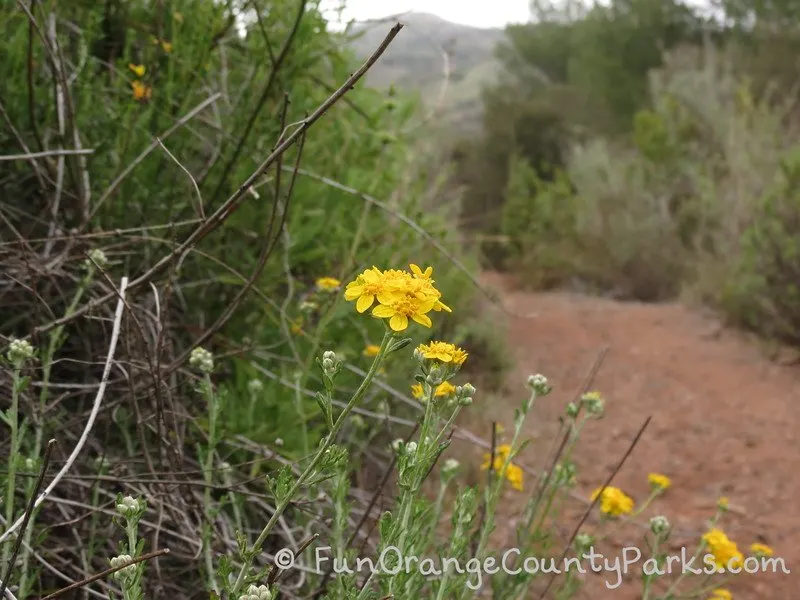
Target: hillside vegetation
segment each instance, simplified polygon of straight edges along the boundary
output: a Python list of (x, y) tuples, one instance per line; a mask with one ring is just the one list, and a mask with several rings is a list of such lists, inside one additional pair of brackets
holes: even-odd
[[(436, 107), (444, 121), (475, 129), (480, 121), (482, 88), (496, 81), (501, 65), (494, 55), (495, 48), (503, 38), (503, 30), (494, 28), (478, 28), (452, 23), (434, 15), (410, 12), (398, 16), (398, 20), (405, 25), (404, 36), (388, 49), (382, 61), (368, 75), (365, 81), (379, 89), (387, 89), (390, 85), (418, 95), (429, 109)], [(352, 37), (351, 46), (359, 58), (365, 58), (380, 40), (386, 25), (391, 19), (378, 21), (355, 23), (351, 31)]]
[(656, 301), (684, 295), (719, 309), (730, 321), (782, 342), (800, 344), (800, 245), (800, 148), (797, 144), (800, 116), (795, 100), (800, 67), (796, 59), (800, 43), (795, 3), (727, 2), (728, 25), (708, 18), (692, 5), (678, 0), (615, 0), (574, 15), (550, 13), (529, 24), (508, 27), (497, 54), (509, 76), (486, 91), (481, 136), (464, 139), (457, 153), (460, 183), (467, 188), (462, 223), (498, 241), (483, 246), (490, 263), (522, 272), (525, 283), (536, 288), (570, 285), (623, 298)]

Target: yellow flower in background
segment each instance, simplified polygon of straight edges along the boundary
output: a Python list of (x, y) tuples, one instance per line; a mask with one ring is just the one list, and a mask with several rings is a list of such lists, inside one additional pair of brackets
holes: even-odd
[(146, 71), (146, 67), (143, 65), (137, 65), (129, 62), (128, 68), (133, 72), (140, 78), (143, 77)]
[(750, 545), (750, 550), (754, 555), (764, 557), (771, 557), (774, 553), (773, 549), (769, 546), (764, 544), (758, 543), (754, 543)]
[(453, 363), (461, 366), (469, 355), (463, 350), (450, 343), (438, 341), (434, 341), (428, 344), (421, 344), (418, 349), (426, 359), (434, 360), (438, 360), (445, 363)]
[(378, 305), (372, 309), (373, 316), (388, 320), (389, 327), (395, 332), (404, 331), (409, 325), (410, 320), (427, 327), (431, 327), (432, 323), (427, 314), (431, 311), (451, 310), (440, 301), (441, 293), (434, 287), (432, 278), (424, 277), (426, 273), (431, 274), (432, 270), (423, 272), (417, 266), (420, 276), (415, 275), (406, 271), (391, 269), (385, 272), (373, 267), (362, 272), (354, 281), (347, 284), (345, 291), (345, 300), (356, 301), (356, 310), (361, 313), (371, 308), (377, 299)]
[(521, 468), (517, 465), (513, 464), (509, 464), (506, 469), (506, 473), (505, 474), (506, 478), (510, 483), (513, 488), (519, 491), (524, 491), (523, 480), (523, 472)]
[[(507, 444), (503, 444), (496, 447), (494, 459), (493, 470), (498, 471), (501, 469), (511, 451), (511, 446)], [(491, 462), (491, 453), (486, 453), (483, 457), (484, 461), (481, 466), (481, 470), (487, 470)]]
[(152, 90), (151, 86), (147, 86), (142, 81), (137, 80), (132, 82), (133, 96), (135, 101), (143, 101), (145, 102), (150, 100), (152, 95)]
[(164, 52), (168, 54), (172, 52), (173, 48), (173, 47), (172, 43), (168, 41), (162, 40), (160, 44)]
[[(519, 466), (509, 462), (505, 471), (505, 477), (509, 482), (513, 488), (519, 491), (523, 491), (523, 484), (524, 472)], [(494, 462), (491, 469), (496, 472), (500, 472), (502, 469), (511, 452), (511, 446), (507, 444), (502, 444), (495, 448)], [(484, 454), (484, 461), (481, 466), (481, 470), (487, 470), (491, 463), (491, 454)]]
[(613, 517), (631, 513), (634, 507), (634, 501), (620, 489), (616, 487), (610, 486), (603, 489), (599, 488), (594, 491), (591, 497), (592, 502), (600, 496), (602, 489), (602, 495), (600, 498), (600, 509), (603, 513)]
[(174, 12), (173, 15), (174, 20), (179, 23), (183, 23), (184, 19), (183, 14), (180, 12)]
[(709, 553), (713, 555), (715, 563), (717, 567), (726, 569), (730, 566), (737, 566), (741, 565), (744, 558), (742, 554), (735, 543), (729, 539), (723, 531), (717, 528), (713, 528), (703, 535), (702, 538), (708, 548)]
[(650, 485), (654, 490), (658, 490), (662, 491), (668, 489), (671, 485), (671, 479), (665, 475), (654, 473), (650, 473), (648, 476), (648, 481)]
[(317, 278), (316, 283), (317, 288), (323, 291), (334, 291), (340, 287), (341, 283), (338, 279), (331, 277), (326, 277)]
[(369, 344), (365, 346), (362, 355), (368, 357), (372, 357), (377, 356), (380, 350), (380, 346), (373, 344)]
[(732, 596), (731, 592), (726, 589), (722, 588), (718, 588), (713, 590), (708, 600), (732, 600), (733, 596)]
[(718, 508), (723, 511), (727, 511), (729, 508), (729, 498), (724, 496), (718, 499), (717, 504)]

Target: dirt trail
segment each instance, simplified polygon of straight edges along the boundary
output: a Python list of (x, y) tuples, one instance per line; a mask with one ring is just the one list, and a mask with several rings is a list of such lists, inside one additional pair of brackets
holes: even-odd
[[(538, 313), (537, 318), (510, 318), (507, 334), (517, 362), (511, 381), (517, 398), (520, 384), (530, 372), (546, 374), (557, 390), (537, 407), (528, 432), (543, 439), (554, 434), (556, 418), (581, 385), (602, 347), (610, 347), (592, 387), (602, 392), (607, 399), (605, 419), (591, 423), (585, 431), (576, 457), (579, 468), (579, 491), (588, 494), (606, 478), (647, 416), (654, 417), (636, 450), (614, 482), (638, 500), (647, 497), (647, 472), (660, 472), (672, 477), (673, 487), (646, 510), (645, 515), (665, 514), (680, 533), (673, 538), (673, 554), (684, 544), (691, 550), (719, 496), (729, 496), (732, 509), (723, 519), (721, 526), (745, 554), (754, 540), (771, 545), (793, 573), (742, 574), (726, 585), (737, 598), (768, 598), (792, 600), (798, 597), (800, 564), (800, 441), (800, 366), (781, 365), (768, 360), (760, 348), (740, 334), (723, 328), (712, 318), (678, 304), (650, 305), (620, 302), (565, 293), (531, 293), (516, 291), (509, 278), (489, 273), (485, 283), (499, 291), (507, 308), (518, 314)], [(602, 582), (611, 575), (588, 576), (582, 598), (603, 599), (641, 598), (641, 586), (636, 572), (629, 574), (623, 588), (609, 591)], [(626, 525), (611, 537), (616, 544), (642, 547), (641, 530)], [(581, 518), (578, 506), (568, 509), (567, 531)], [(526, 462), (537, 458), (526, 451)]]

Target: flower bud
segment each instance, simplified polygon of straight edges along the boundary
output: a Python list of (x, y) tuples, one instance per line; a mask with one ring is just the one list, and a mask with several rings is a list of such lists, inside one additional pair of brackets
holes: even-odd
[(87, 266), (90, 268), (94, 267), (95, 263), (101, 269), (105, 268), (108, 264), (108, 260), (105, 254), (102, 250), (98, 249), (92, 249), (87, 253), (90, 260), (91, 261), (87, 261)]
[(577, 417), (580, 411), (580, 406), (574, 402), (570, 402), (566, 408), (566, 414), (568, 417), (573, 419)]
[(452, 474), (458, 470), (460, 466), (460, 464), (458, 460), (451, 458), (445, 461), (442, 467), (442, 475), (448, 475)]
[[(113, 573), (113, 577), (119, 581), (124, 581), (129, 579), (134, 576), (136, 569), (136, 565), (129, 565)], [(126, 554), (121, 554), (121, 555), (111, 558), (110, 562), (111, 568), (116, 568), (132, 561), (133, 560), (131, 556)]]
[(403, 446), (404, 442), (405, 441), (401, 438), (397, 438), (391, 443), (391, 447), (394, 452), (399, 453)]
[(117, 512), (124, 517), (129, 518), (136, 515), (142, 509), (141, 503), (136, 499), (131, 496), (125, 496), (116, 506)]
[(546, 396), (552, 389), (546, 377), (540, 374), (536, 374), (528, 377), (527, 384), (530, 389), (540, 396)]
[(26, 340), (13, 339), (11, 342), (6, 355), (7, 359), (13, 364), (15, 368), (21, 368), (22, 364), (33, 357), (34, 353), (34, 347)]
[(195, 347), (190, 354), (189, 364), (203, 373), (207, 374), (212, 372), (214, 367), (214, 357), (210, 352), (201, 347)]
[(264, 386), (262, 381), (258, 379), (252, 379), (247, 383), (248, 390), (251, 395), (255, 395), (260, 394), (263, 390)]
[(659, 515), (651, 518), (649, 523), (650, 529), (655, 535), (659, 536), (663, 535), (668, 532), (670, 528), (670, 524), (668, 520), (665, 516)]
[(254, 585), (250, 585), (246, 593), (240, 596), (240, 600), (272, 600), (272, 594), (267, 586), (263, 585), (258, 586)]

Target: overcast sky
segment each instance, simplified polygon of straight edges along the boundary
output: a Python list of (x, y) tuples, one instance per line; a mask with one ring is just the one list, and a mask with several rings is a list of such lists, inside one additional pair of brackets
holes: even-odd
[[(361, 20), (384, 17), (389, 15), (411, 11), (432, 13), (452, 22), (479, 27), (502, 27), (509, 23), (527, 21), (529, 17), (529, 0), (346, 0), (347, 7), (343, 16), (345, 21), (352, 19)], [(339, 0), (324, 0), (323, 5), (334, 7), (339, 6)]]

